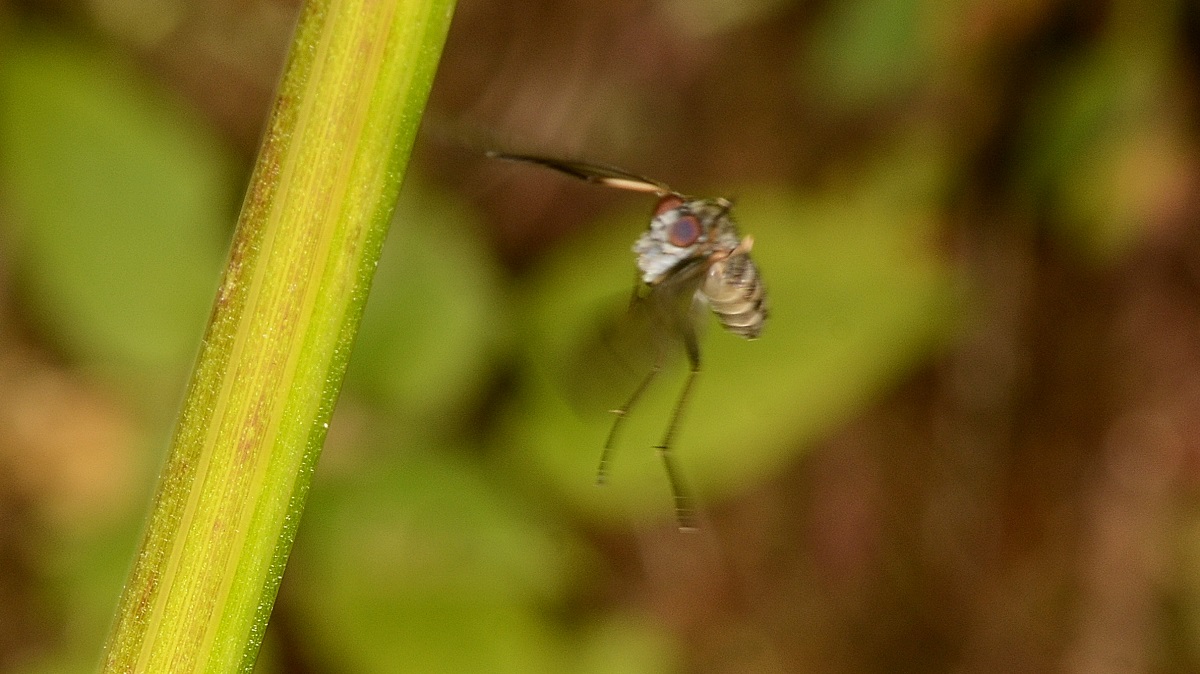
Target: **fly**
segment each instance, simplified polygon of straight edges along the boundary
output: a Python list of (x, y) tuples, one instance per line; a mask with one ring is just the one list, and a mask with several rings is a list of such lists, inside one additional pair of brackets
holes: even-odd
[[(707, 307), (727, 331), (747, 339), (758, 338), (768, 314), (764, 288), (757, 268), (750, 256), (753, 238), (741, 236), (731, 216), (732, 202), (723, 198), (701, 199), (683, 195), (663, 183), (610, 166), (489, 151), (488, 157), (539, 165), (597, 185), (656, 195), (657, 201), (649, 227), (631, 248), (637, 255), (637, 273), (631, 307), (641, 305), (656, 322), (655, 327), (683, 345), (690, 369), (677, 399), (662, 440), (656, 447), (662, 459), (673, 496), (676, 517), (681, 531), (695, 531), (695, 511), (692, 499), (672, 455), (674, 438), (701, 365), (697, 325)], [(652, 367), (622, 406), (612, 411), (616, 418), (603, 446), (596, 481), (600, 486), (607, 482), (611, 456), (623, 422), (665, 365), (666, 351), (660, 349)]]

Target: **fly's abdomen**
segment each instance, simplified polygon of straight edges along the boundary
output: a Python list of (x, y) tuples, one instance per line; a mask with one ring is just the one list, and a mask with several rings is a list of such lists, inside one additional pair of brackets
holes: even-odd
[(745, 254), (735, 254), (711, 265), (700, 289), (723, 327), (730, 332), (751, 340), (759, 336), (768, 313), (765, 300), (765, 292), (757, 268), (749, 256)]

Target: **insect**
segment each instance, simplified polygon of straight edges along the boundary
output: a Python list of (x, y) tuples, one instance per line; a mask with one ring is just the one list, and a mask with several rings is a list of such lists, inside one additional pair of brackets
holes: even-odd
[[(697, 325), (708, 307), (727, 331), (747, 339), (758, 338), (768, 314), (765, 292), (759, 273), (750, 255), (754, 239), (741, 236), (731, 216), (732, 202), (723, 198), (700, 199), (683, 195), (662, 183), (610, 166), (488, 151), (488, 157), (539, 165), (594, 184), (655, 195), (658, 199), (648, 229), (637, 239), (632, 250), (637, 256), (637, 272), (630, 308), (644, 310), (654, 319), (654, 330), (682, 344), (690, 368), (677, 398), (661, 443), (656, 447), (662, 459), (673, 496), (676, 517), (681, 531), (696, 530), (693, 501), (672, 455), (676, 432), (701, 366)], [(623, 422), (665, 365), (666, 351), (660, 350), (650, 369), (621, 407), (611, 411), (616, 417), (603, 446), (596, 481), (600, 486), (607, 482), (610, 460)]]

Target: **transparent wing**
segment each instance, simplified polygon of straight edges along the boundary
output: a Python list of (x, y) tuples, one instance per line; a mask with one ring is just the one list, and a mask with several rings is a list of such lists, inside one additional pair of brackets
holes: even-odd
[(675, 362), (681, 355), (682, 341), (676, 336), (671, 318), (662, 314), (662, 308), (638, 295), (629, 301), (615, 295), (606, 305), (597, 308), (593, 321), (579, 333), (572, 348), (565, 353), (556, 374), (557, 384), (572, 407), (581, 416), (590, 417), (616, 409), (652, 368)]

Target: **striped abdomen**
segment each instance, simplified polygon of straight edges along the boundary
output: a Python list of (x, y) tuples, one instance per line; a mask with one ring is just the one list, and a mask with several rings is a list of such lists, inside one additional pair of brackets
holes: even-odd
[(763, 285), (756, 267), (748, 254), (736, 254), (711, 264), (699, 291), (706, 299), (723, 327), (734, 334), (750, 339), (758, 338), (768, 313)]

